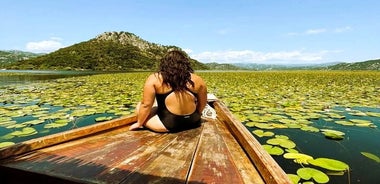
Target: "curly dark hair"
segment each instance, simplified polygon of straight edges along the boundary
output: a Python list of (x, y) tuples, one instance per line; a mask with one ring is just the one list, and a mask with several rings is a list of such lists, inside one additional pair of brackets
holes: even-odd
[(185, 90), (187, 89), (187, 85), (188, 83), (192, 85), (194, 88), (194, 83), (191, 79), (191, 75), (194, 71), (191, 67), (190, 60), (188, 56), (184, 51), (178, 50), (172, 50), (168, 52), (167, 52), (161, 60), (159, 65), (159, 69), (158, 73), (162, 74), (163, 79), (163, 83), (169, 86), (175, 91), (180, 91)]

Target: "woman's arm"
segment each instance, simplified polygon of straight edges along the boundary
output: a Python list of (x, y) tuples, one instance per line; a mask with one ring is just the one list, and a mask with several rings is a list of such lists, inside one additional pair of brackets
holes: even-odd
[(130, 130), (134, 130), (142, 127), (146, 122), (147, 121), (152, 109), (153, 103), (154, 105), (155, 95), (155, 86), (154, 86), (156, 79), (156, 78), (153, 73), (152, 75), (149, 76), (146, 81), (143, 88), (143, 94), (142, 99), (138, 112), (137, 118), (138, 118), (137, 122), (132, 125), (131, 124)]
[(197, 82), (199, 86), (199, 88), (197, 92), (197, 96), (198, 100), (197, 107), (198, 112), (201, 114), (207, 103), (207, 87), (205, 83), (201, 77), (197, 76), (196, 84)]

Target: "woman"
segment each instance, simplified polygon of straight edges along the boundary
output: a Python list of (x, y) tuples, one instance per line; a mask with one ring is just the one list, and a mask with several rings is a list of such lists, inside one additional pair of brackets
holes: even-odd
[[(176, 132), (197, 127), (200, 125), (201, 115), (204, 108), (207, 102), (207, 88), (203, 79), (199, 76), (193, 73), (194, 72), (190, 65), (190, 60), (185, 52), (177, 50), (173, 50), (168, 52), (161, 60), (159, 67), (159, 71), (150, 75), (144, 84), (142, 101), (137, 105), (136, 109), (138, 116), (138, 121), (130, 126), (130, 130), (135, 130), (143, 127), (143, 126), (156, 132)], [(157, 103), (157, 107), (155, 104), (155, 99)]]

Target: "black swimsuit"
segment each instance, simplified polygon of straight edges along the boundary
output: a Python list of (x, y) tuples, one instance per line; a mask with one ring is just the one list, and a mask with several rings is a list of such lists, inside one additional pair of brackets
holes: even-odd
[[(200, 126), (201, 117), (200, 113), (196, 110), (191, 114), (187, 115), (177, 115), (170, 112), (167, 108), (165, 102), (166, 97), (174, 91), (169, 91), (168, 93), (162, 94), (156, 94), (157, 106), (158, 104), (157, 114), (159, 118), (167, 129), (171, 132), (176, 132), (197, 127)], [(195, 97), (197, 94), (190, 91)]]

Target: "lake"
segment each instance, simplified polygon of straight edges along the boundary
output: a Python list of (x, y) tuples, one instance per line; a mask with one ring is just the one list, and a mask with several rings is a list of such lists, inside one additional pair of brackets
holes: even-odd
[[(325, 77), (317, 78), (323, 74), (308, 72), (302, 75), (311, 76), (308, 80), (303, 81), (303, 76), (295, 72), (243, 72), (239, 73), (231, 72), (206, 72), (201, 73), (209, 87), (209, 92), (214, 93), (223, 100), (236, 115), (241, 116), (249, 120), (242, 120), (250, 131), (259, 130), (258, 125), (250, 127), (247, 123), (260, 121), (269, 123), (275, 122), (277, 126), (286, 124), (280, 122), (284, 119), (298, 119), (296, 115), (309, 116), (308, 112), (319, 106), (325, 106), (332, 101), (337, 105), (325, 111), (318, 111), (318, 116), (311, 118), (309, 124), (318, 129), (318, 132), (303, 131), (299, 126), (291, 125), (286, 128), (264, 129), (266, 131), (272, 131), (277, 135), (286, 135), (297, 144), (295, 148), (302, 153), (309, 154), (315, 158), (324, 157), (332, 158), (344, 161), (350, 166), (350, 170), (342, 175), (335, 173), (329, 173), (330, 183), (338, 184), (351, 183), (380, 183), (380, 163), (362, 155), (361, 152), (368, 152), (380, 156), (380, 117), (360, 115), (360, 112), (367, 112), (380, 113), (378, 73), (373, 76), (365, 74), (327, 73)], [(106, 116), (116, 117), (121, 116), (121, 112), (132, 113), (136, 103), (141, 97), (142, 84), (149, 73), (131, 73), (96, 75), (92, 78), (93, 73), (49, 71), (14, 71), (14, 75), (6, 75), (0, 71), (0, 130), (1, 142), (18, 142), (95, 123), (97, 117)], [(275, 159), (286, 172), (294, 174), (301, 167), (312, 167), (308, 165), (300, 165), (288, 159), (274, 155)], [(365, 126), (361, 127), (342, 125), (334, 122), (351, 119), (369, 120), (374, 127)], [(340, 140), (327, 139), (319, 130), (330, 129), (345, 132), (344, 138)], [(266, 144), (267, 140), (274, 137), (256, 137), (262, 144)], [(255, 119), (271, 115), (272, 121), (268, 122), (263, 119)], [(328, 84), (321, 89), (313, 89), (320, 84), (324, 84), (325, 79)], [(6, 120), (5, 113), (12, 115), (11, 122)], [(293, 95), (301, 92), (304, 96)], [(279, 114), (280, 119), (272, 119)], [(356, 104), (367, 104), (360, 107)], [(336, 79), (342, 79), (341, 83)]]

